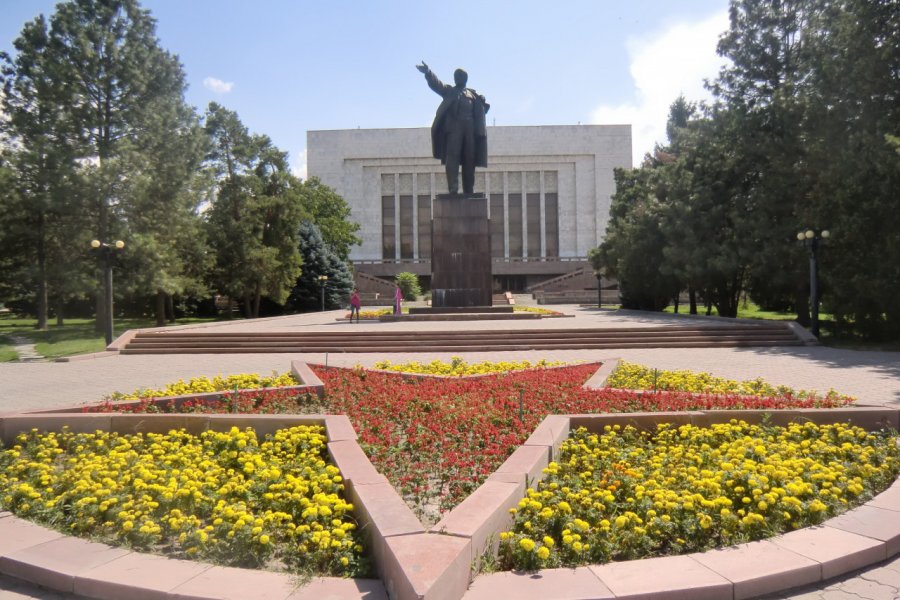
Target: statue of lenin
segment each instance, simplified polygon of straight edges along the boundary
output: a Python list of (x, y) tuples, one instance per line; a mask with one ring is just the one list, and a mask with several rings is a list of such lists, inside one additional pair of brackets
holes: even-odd
[(458, 68), (454, 73), (454, 86), (444, 84), (424, 62), (415, 67), (424, 74), (429, 87), (443, 99), (437, 110), (431, 131), (433, 156), (445, 164), (449, 194), (459, 194), (458, 175), (462, 166), (463, 193), (473, 194), (475, 167), (487, 167), (487, 155), (486, 116), (490, 106), (485, 98), (466, 86), (468, 73)]

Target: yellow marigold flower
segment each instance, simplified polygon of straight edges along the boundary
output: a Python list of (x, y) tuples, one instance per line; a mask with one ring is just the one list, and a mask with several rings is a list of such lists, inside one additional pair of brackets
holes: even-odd
[(534, 541), (528, 538), (522, 538), (519, 542), (520, 547), (527, 552), (533, 551), (536, 545)]

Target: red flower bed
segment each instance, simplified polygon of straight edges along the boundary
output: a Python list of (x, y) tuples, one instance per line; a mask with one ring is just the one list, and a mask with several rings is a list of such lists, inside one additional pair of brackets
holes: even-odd
[[(268, 390), (224, 395), (222, 399), (189, 401), (178, 406), (145, 402), (130, 406), (127, 412), (205, 412), (346, 414), (358, 432), (361, 445), (378, 470), (384, 474), (425, 521), (434, 521), (439, 513), (454, 507), (481, 484), (530, 434), (547, 415), (613, 412), (701, 410), (708, 409), (770, 409), (828, 407), (844, 404), (845, 400), (801, 399), (788, 396), (767, 398), (679, 392), (639, 392), (613, 389), (587, 390), (581, 387), (596, 370), (597, 365), (579, 365), (568, 367), (531, 370), (468, 378), (406, 378), (400, 374), (351, 369), (314, 367), (315, 374), (325, 383), (326, 395), (324, 401), (310, 395)], [(123, 410), (114, 403), (94, 409), (104, 411)]]

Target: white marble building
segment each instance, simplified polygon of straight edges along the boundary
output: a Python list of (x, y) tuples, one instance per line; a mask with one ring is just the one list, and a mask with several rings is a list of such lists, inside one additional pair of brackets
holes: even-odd
[[(602, 240), (608, 218), (611, 198), (614, 192), (613, 168), (631, 166), (631, 125), (580, 125), (560, 126), (488, 127), (489, 167), (476, 170), (475, 192), (488, 196), (496, 287), (517, 290), (583, 266), (588, 251)], [(350, 256), (359, 271), (385, 277), (400, 271), (412, 271), (425, 276), (429, 275), (431, 199), (447, 190), (443, 166), (431, 156), (430, 133), (428, 128), (309, 131), (307, 135), (308, 173), (334, 188), (349, 203), (353, 219), (361, 224), (362, 245), (353, 249)]]

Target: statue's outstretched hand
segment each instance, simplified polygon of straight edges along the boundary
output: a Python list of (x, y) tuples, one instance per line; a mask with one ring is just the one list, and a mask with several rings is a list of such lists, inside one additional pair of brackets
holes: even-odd
[(423, 60), (420, 65), (416, 65), (416, 69), (422, 73), (424, 73), (428, 72), (429, 68), (426, 63)]

